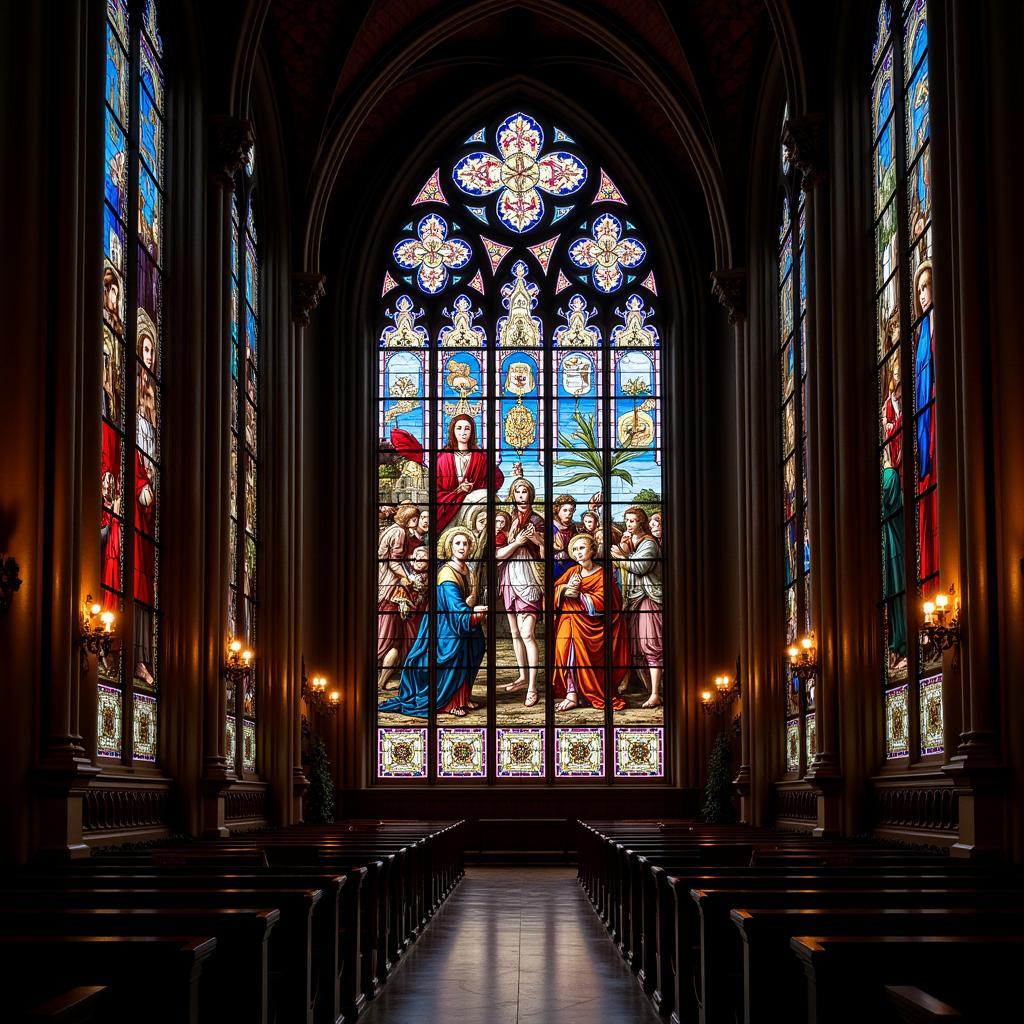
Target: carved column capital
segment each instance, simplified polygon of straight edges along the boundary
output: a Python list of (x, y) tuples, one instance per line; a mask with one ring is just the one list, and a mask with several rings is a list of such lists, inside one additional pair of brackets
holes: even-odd
[(299, 327), (305, 327), (309, 324), (311, 315), (325, 295), (325, 276), (319, 273), (301, 272), (294, 272), (292, 276), (292, 319)]
[(826, 181), (828, 164), (827, 149), (827, 129), (824, 115), (816, 113), (787, 119), (783, 128), (782, 143), (788, 152), (791, 163), (801, 172), (805, 192)]
[(211, 173), (216, 181), (227, 190), (233, 187), (235, 174), (243, 167), (255, 142), (253, 124), (249, 119), (224, 116), (218, 116), (211, 119)]
[(729, 321), (732, 325), (746, 317), (746, 306), (747, 272), (745, 268), (731, 268), (712, 271), (711, 276), (712, 282), (712, 294), (727, 311)]

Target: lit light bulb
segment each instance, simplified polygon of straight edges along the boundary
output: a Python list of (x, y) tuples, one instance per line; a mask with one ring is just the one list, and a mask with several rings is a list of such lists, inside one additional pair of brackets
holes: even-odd
[(100, 614), (101, 610), (101, 605), (98, 603), (93, 603), (89, 609), (90, 615), (95, 616)]
[(104, 627), (104, 631), (107, 633), (111, 633), (113, 628), (114, 616), (113, 612), (108, 610), (102, 613), (100, 617)]
[(711, 700), (711, 692), (706, 690), (702, 692), (701, 697), (702, 701), (706, 703)]
[(794, 646), (790, 646), (787, 651), (787, 653), (791, 660), (795, 661), (799, 653), (798, 648)]
[(332, 690), (329, 698), (332, 703), (336, 704), (340, 703), (341, 695), (339, 690)]
[(242, 652), (242, 658), (246, 665), (250, 662), (253, 657), (253, 652), (247, 648), (246, 650)]
[(812, 648), (813, 644), (811, 637), (807, 636), (802, 639), (801, 644), (805, 650), (809, 650)]
[(940, 594), (936, 596), (935, 605), (938, 609), (943, 610), (948, 606), (948, 595), (944, 594)]
[(233, 653), (237, 654), (241, 651), (242, 645), (240, 641), (236, 639), (230, 645), (230, 649)]

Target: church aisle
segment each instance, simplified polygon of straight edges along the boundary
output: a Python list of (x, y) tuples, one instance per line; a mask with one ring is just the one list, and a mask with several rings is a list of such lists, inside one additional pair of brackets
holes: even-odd
[(571, 868), (508, 868), (468, 867), (463, 881), (363, 1018), (364, 1024), (418, 1024), (448, 1020), (462, 1024), (544, 1024), (555, 1019), (561, 1024), (627, 1024), (659, 1021), (591, 908)]

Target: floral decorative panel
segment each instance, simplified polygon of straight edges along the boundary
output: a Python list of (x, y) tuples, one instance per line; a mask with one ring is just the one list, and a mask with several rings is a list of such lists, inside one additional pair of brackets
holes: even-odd
[(243, 769), (248, 772), (256, 772), (256, 728), (254, 722), (243, 720), (243, 744), (242, 755)]
[(122, 698), (119, 690), (100, 684), (98, 689), (97, 732), (97, 753), (100, 757), (121, 758), (122, 716)]
[(378, 730), (378, 778), (427, 778), (427, 730), (423, 728), (383, 728)]
[(886, 748), (886, 759), (894, 759), (909, 755), (909, 724), (908, 685), (905, 684), (888, 691), (885, 695)]
[(605, 730), (601, 728), (555, 728), (555, 776), (565, 778), (584, 777), (599, 778), (605, 775)]
[(486, 778), (486, 730), (482, 728), (455, 729), (439, 728), (437, 735), (438, 778)]
[(662, 777), (664, 773), (664, 728), (632, 728), (622, 727), (614, 729), (615, 767), (615, 776), (619, 778), (640, 777), (651, 778)]
[(157, 701), (149, 695), (136, 691), (133, 695), (133, 734), (134, 740), (133, 753), (136, 760), (155, 762), (157, 751)]
[(942, 752), (944, 748), (942, 691), (942, 675), (937, 675), (921, 681), (919, 686), (920, 722), (921, 752), (922, 756)]
[(793, 719), (786, 722), (786, 771), (792, 773), (799, 771), (800, 763), (800, 726), (799, 719)]
[(545, 772), (545, 730), (530, 728), (498, 728), (497, 733), (497, 775), (501, 778), (521, 777), (519, 778), (543, 777)]

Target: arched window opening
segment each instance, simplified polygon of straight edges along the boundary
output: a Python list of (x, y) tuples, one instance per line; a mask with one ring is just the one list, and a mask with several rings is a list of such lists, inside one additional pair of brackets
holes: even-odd
[[(808, 507), (808, 470), (807, 415), (809, 400), (807, 369), (808, 322), (807, 315), (807, 213), (800, 172), (790, 161), (787, 150), (783, 146), (780, 165), (781, 205), (777, 256), (779, 389), (782, 509), (783, 599), (785, 643), (787, 649), (812, 632), (810, 531)], [(817, 750), (814, 678), (802, 681), (787, 664), (785, 706), (785, 769), (788, 774), (803, 774)]]
[(97, 755), (105, 761), (153, 763), (158, 755), (159, 644), (161, 615), (159, 595), (160, 541), (162, 363), (164, 359), (162, 238), (165, 227), (165, 85), (163, 48), (155, 0), (107, 0), (106, 53), (102, 317), (103, 372), (100, 474), (102, 607), (117, 613), (119, 640), (109, 656), (99, 658)]
[(920, 615), (916, 598), (933, 596), (939, 589), (933, 288), (927, 0), (893, 4), (885, 0), (878, 7), (877, 29), (871, 57), (871, 108), (875, 257), (875, 296), (879, 407), (878, 450), (881, 485), (883, 679), (886, 759), (892, 760), (937, 754), (943, 751), (942, 652), (920, 643)]
[[(229, 640), (239, 639), (249, 650), (257, 651), (258, 575), (260, 548), (258, 485), (260, 473), (259, 424), (260, 377), (257, 357), (260, 321), (260, 270), (256, 214), (256, 179), (255, 150), (251, 149), (246, 163), (237, 174), (231, 209), (231, 327), (230, 350), (229, 574), (227, 629)], [(239, 774), (256, 772), (256, 732), (257, 725), (256, 670), (246, 673), (240, 687), (227, 682), (225, 749), (229, 765)]]
[(401, 221), (383, 280), (378, 347), (378, 652), (376, 777), (382, 779), (492, 781), (653, 779), (664, 777), (663, 515), (663, 403), (657, 281), (631, 199), (573, 135), (528, 113), (516, 112), (477, 128), (426, 179)]

